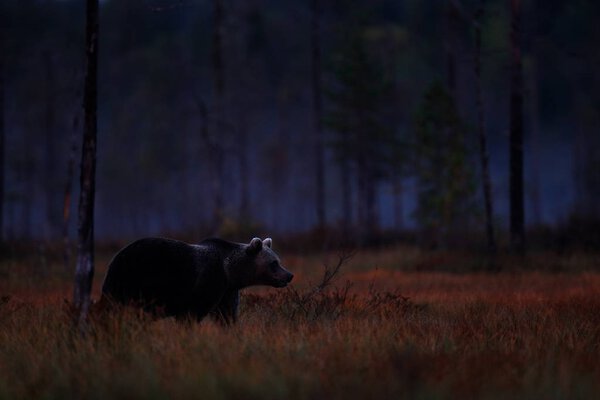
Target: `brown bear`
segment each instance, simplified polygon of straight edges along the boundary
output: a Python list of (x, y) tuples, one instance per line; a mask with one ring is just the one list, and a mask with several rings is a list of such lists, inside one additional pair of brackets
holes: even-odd
[(173, 316), (177, 318), (192, 318), (200, 321), (209, 313), (222, 322), (227, 323), (236, 322), (239, 302), (239, 291), (246, 287), (256, 285), (266, 285), (276, 287), (285, 287), (293, 278), (293, 274), (281, 266), (280, 259), (272, 249), (272, 240), (268, 238), (264, 240), (253, 238), (249, 244), (235, 243), (215, 238), (207, 239), (197, 244), (190, 244), (176, 240), (161, 238), (146, 238), (135, 241), (118, 252), (110, 263), (103, 284), (101, 301), (137, 305), (157, 316)]

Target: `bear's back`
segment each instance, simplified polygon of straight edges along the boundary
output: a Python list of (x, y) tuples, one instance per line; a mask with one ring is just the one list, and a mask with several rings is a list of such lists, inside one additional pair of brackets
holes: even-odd
[(222, 287), (225, 283), (225, 277), (218, 252), (171, 239), (159, 238), (146, 238), (135, 241), (117, 253), (109, 265), (102, 289), (102, 294), (122, 303), (135, 302), (140, 302), (166, 308), (167, 314), (176, 314), (186, 312), (196, 301), (196, 291), (201, 290), (206, 290), (206, 286)]

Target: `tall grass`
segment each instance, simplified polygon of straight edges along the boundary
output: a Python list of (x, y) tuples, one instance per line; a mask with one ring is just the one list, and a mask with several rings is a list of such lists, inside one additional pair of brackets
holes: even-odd
[[(574, 273), (514, 272), (494, 274), (399, 271), (385, 265), (377, 270), (365, 268), (370, 259), (363, 255), (356, 258), (339, 281), (303, 300), (320, 276), (320, 268), (315, 260), (293, 259), (294, 269), (302, 277), (295, 291), (270, 289), (248, 290), (243, 297), (239, 324), (224, 328), (206, 319), (202, 324), (177, 322), (171, 319), (155, 320), (128, 307), (92, 317), (88, 334), (82, 337), (73, 326), (63, 298), (69, 294), (68, 282), (44, 286), (37, 293), (31, 281), (19, 288), (17, 281), (11, 281), (10, 289), (0, 282), (0, 295), (11, 295), (0, 301), (0, 398), (93, 399), (138, 399), (187, 398), (218, 399), (423, 398), (528, 398), (561, 399), (598, 398), (600, 387), (600, 275), (593, 272)], [(372, 253), (373, 266), (394, 255)]]

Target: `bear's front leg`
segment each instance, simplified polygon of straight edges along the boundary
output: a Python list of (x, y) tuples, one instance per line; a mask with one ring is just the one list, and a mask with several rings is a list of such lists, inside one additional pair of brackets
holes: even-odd
[(217, 305), (211, 312), (211, 315), (215, 320), (224, 325), (229, 325), (237, 321), (239, 302), (239, 290), (231, 290), (226, 292)]

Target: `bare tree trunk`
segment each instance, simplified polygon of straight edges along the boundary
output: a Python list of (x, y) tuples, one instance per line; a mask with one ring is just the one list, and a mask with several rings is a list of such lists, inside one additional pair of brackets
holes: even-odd
[(5, 91), (4, 82), (4, 27), (0, 25), (0, 244), (3, 244), (5, 238), (4, 233), (4, 212), (5, 182), (5, 133), (4, 110), (4, 89)]
[(213, 212), (211, 226), (213, 231), (217, 231), (222, 225), (224, 217), (224, 189), (223, 185), (224, 175), (224, 151), (216, 138), (214, 138), (212, 142), (211, 158), (212, 172), (213, 200)]
[(532, 221), (533, 225), (538, 226), (542, 223), (542, 202), (540, 190), (540, 126), (539, 103), (538, 71), (537, 66), (538, 60), (534, 47), (529, 80), (531, 126), (530, 150), (531, 156), (531, 177), (530, 186), (532, 213)]
[(374, 239), (376, 235), (379, 225), (378, 217), (377, 196), (377, 181), (371, 174), (367, 174), (366, 180), (365, 195), (366, 221), (367, 231), (368, 237), (366, 238), (370, 241)]
[(212, 55), (213, 65), (214, 81), (215, 95), (218, 96), (218, 100), (223, 100), (223, 96), (225, 83), (224, 71), (225, 71), (223, 56), (223, 45), (224, 13), (223, 0), (213, 0), (214, 12), (214, 22)]
[(397, 174), (393, 180), (392, 187), (394, 202), (394, 228), (398, 231), (403, 230), (404, 226), (404, 214), (403, 191), (404, 193), (402, 178), (400, 174)]
[(224, 192), (223, 181), (224, 151), (220, 142), (223, 133), (225, 80), (225, 69), (223, 57), (224, 4), (223, 6), (223, 0), (213, 0), (214, 12), (214, 22), (212, 56), (213, 65), (214, 93), (214, 108), (215, 130), (212, 140), (213, 176), (213, 222), (212, 220), (213, 229), (219, 229), (222, 224), (224, 216)]
[(98, 49), (99, 19), (99, 0), (87, 0), (86, 15), (86, 64), (84, 88), (84, 124), (81, 165), (78, 234), (78, 251), (74, 290), (74, 304), (79, 313), (78, 326), (83, 329), (87, 316), (91, 299), (91, 293), (94, 271), (94, 211), (95, 189), (96, 153), (97, 133), (97, 71)]
[(357, 180), (356, 185), (358, 193), (357, 200), (357, 218), (359, 230), (362, 237), (368, 231), (367, 202), (366, 200), (367, 196), (367, 181), (368, 179), (364, 160), (360, 157), (356, 163), (356, 178)]
[(50, 240), (54, 234), (57, 224), (57, 216), (59, 209), (57, 202), (56, 203), (58, 190), (55, 186), (56, 173), (56, 125), (55, 106), (56, 102), (54, 90), (55, 84), (55, 78), (53, 61), (51, 52), (44, 52), (45, 78), (45, 152), (44, 187), (46, 203), (45, 240)]
[(22, 136), (23, 140), (22, 143), (26, 156), (22, 158), (20, 170), (20, 179), (23, 184), (21, 215), (22, 216), (20, 224), (22, 228), (22, 237), (28, 239), (32, 239), (33, 225), (33, 218), (34, 200), (36, 197), (35, 183), (38, 172), (36, 161), (35, 147), (32, 142), (31, 132), (25, 130)]
[(77, 140), (77, 134), (79, 127), (79, 115), (77, 112), (73, 118), (73, 122), (70, 143), (70, 149), (67, 167), (67, 176), (64, 188), (63, 203), (63, 223), (62, 227), (63, 247), (63, 260), (65, 271), (69, 271), (71, 259), (71, 245), (69, 237), (70, 214), (72, 191), (72, 185), (75, 169), (75, 162), (78, 145)]
[(523, 83), (521, 44), (521, 0), (510, 0), (511, 22), (510, 36), (511, 58), (510, 110), (510, 136), (509, 140), (510, 174), (510, 239), (511, 249), (521, 255), (525, 249), (524, 214), (524, 189), (523, 166)]
[(250, 211), (249, 194), (248, 149), (248, 129), (247, 116), (245, 112), (241, 111), (240, 121), (238, 130), (239, 146), (239, 160), (240, 188), (239, 211), (239, 217), (240, 221), (248, 221)]
[(454, 0), (446, 0), (445, 13), (445, 17), (446, 31), (444, 36), (446, 60), (445, 59), (446, 69), (446, 75), (448, 92), (452, 97), (457, 105), (458, 103), (456, 89), (457, 74), (456, 51), (456, 28), (458, 17), (458, 10)]
[(319, 229), (323, 229), (326, 224), (325, 191), (325, 177), (324, 152), (322, 122), (322, 90), (321, 67), (320, 28), (319, 0), (311, 0), (311, 12), (312, 16), (311, 27), (312, 76), (314, 125), (315, 163), (316, 203), (317, 225)]
[(251, 92), (249, 83), (252, 74), (249, 70), (252, 63), (246, 39), (249, 31), (248, 26), (248, 6), (245, 2), (237, 7), (231, 10), (232, 27), (231, 42), (233, 43), (230, 62), (231, 66), (231, 88), (230, 107), (236, 111), (236, 121), (232, 124), (235, 135), (235, 150), (238, 191), (237, 218), (240, 223), (245, 224), (250, 220), (249, 184), (250, 176), (248, 169), (248, 147), (249, 115), (253, 113), (250, 109), (252, 104), (247, 100)]
[[(269, 193), (276, 198), (281, 199), (285, 194), (289, 183), (286, 178), (289, 173), (288, 142), (288, 138), (290, 127), (289, 122), (290, 118), (289, 113), (289, 95), (287, 87), (282, 87), (278, 92), (277, 113), (278, 126), (275, 137), (273, 137), (267, 147), (268, 156), (264, 157), (267, 161), (268, 170), (265, 174), (269, 187)], [(276, 201), (270, 206), (271, 228), (278, 230), (285, 226), (286, 222), (290, 220), (289, 215), (283, 213), (283, 201)]]
[(483, 99), (483, 95), (481, 71), (481, 43), (482, 41), (481, 26), (483, 22), (484, 10), (484, 0), (480, 0), (476, 13), (475, 20), (475, 78), (477, 97), (476, 101), (477, 105), (478, 123), (479, 151), (480, 155), (482, 184), (485, 210), (486, 232), (488, 251), (492, 254), (496, 252), (496, 244), (493, 214), (494, 214), (493, 207), (492, 188), (489, 167), (489, 155), (487, 147), (487, 140), (485, 128), (485, 112)]
[(588, 218), (593, 215), (591, 207), (593, 196), (591, 195), (589, 173), (590, 155), (594, 150), (590, 140), (588, 128), (585, 119), (585, 103), (581, 100), (580, 93), (574, 92), (571, 97), (574, 104), (573, 108), (578, 111), (575, 116), (575, 131), (573, 149), (573, 179), (575, 183), (575, 205), (572, 213), (578, 222)]
[(358, 219), (360, 234), (360, 240), (364, 243), (373, 239), (378, 227), (377, 198), (377, 184), (366, 159), (362, 155), (357, 161), (356, 167), (357, 171), (358, 208)]
[(351, 184), (350, 169), (348, 160), (344, 159), (340, 164), (341, 169), (340, 172), (342, 191), (342, 229), (344, 230), (344, 234), (348, 234), (352, 226), (352, 195)]
[(207, 153), (209, 161), (209, 168), (213, 197), (213, 208), (210, 226), (212, 231), (216, 231), (220, 227), (222, 220), (222, 189), (221, 182), (223, 162), (223, 158), (222, 149), (216, 138), (210, 135), (208, 108), (204, 102), (200, 99), (196, 97), (196, 101), (201, 117), (201, 137), (204, 143)]

